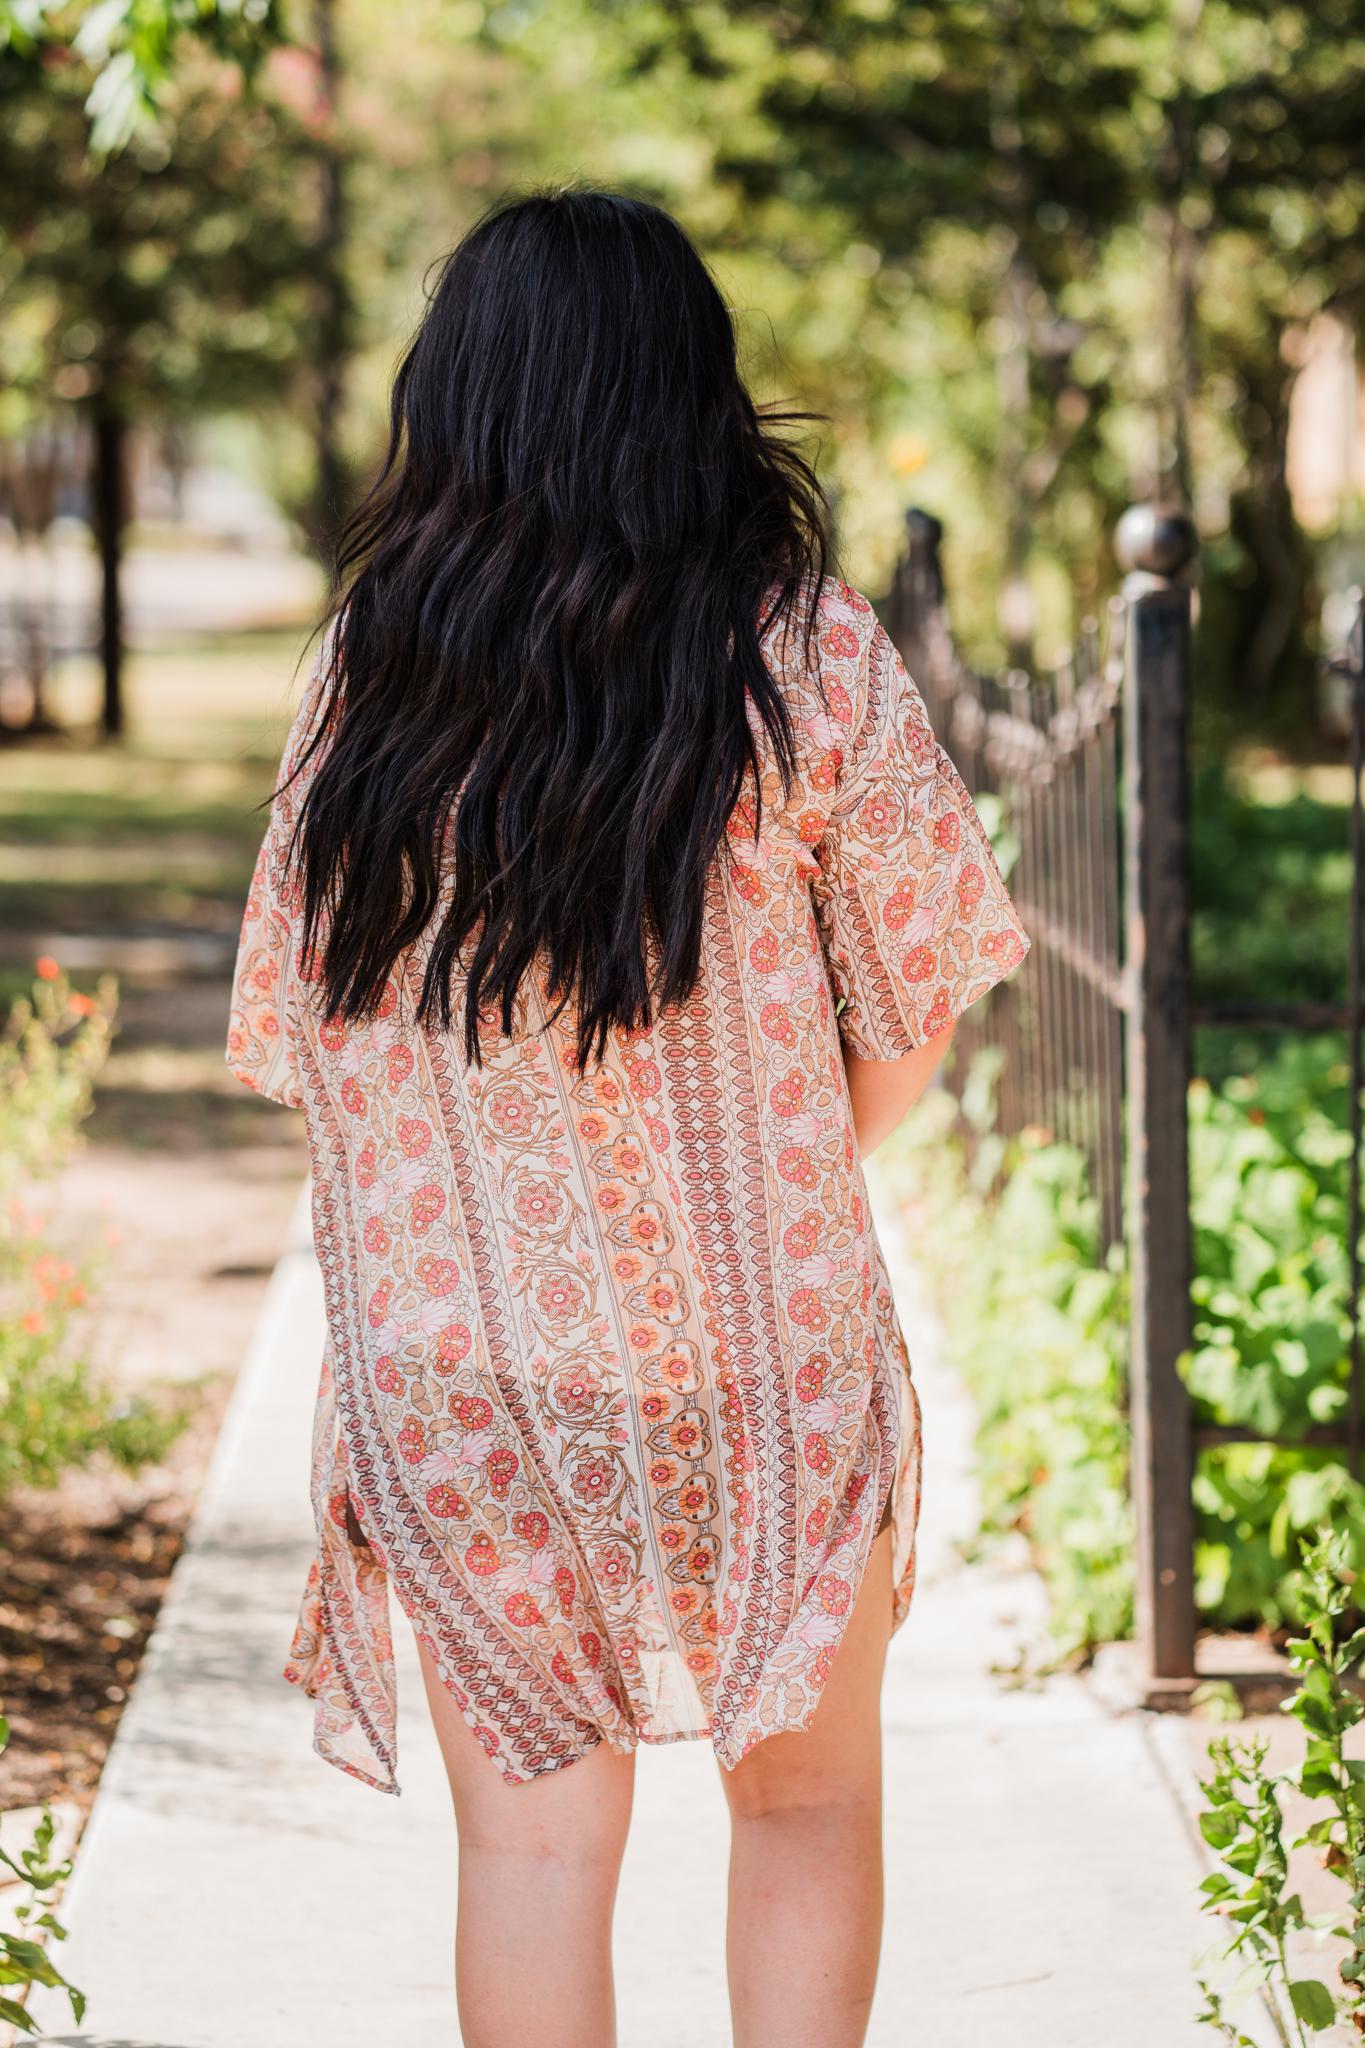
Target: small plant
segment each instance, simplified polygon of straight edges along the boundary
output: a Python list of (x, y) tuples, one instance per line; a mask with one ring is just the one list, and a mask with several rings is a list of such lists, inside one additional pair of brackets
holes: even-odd
[[(1252, 1995), (1260, 1992), (1282, 2043), (1290, 2048), (1344, 2020), (1365, 2034), (1365, 1760), (1345, 1755), (1345, 1737), (1365, 1715), (1365, 1702), (1351, 1683), (1365, 1654), (1365, 1628), (1338, 1641), (1341, 1619), (1355, 1607), (1353, 1579), (1344, 1538), (1326, 1532), (1304, 1546), (1297, 1596), (1304, 1633), (1292, 1639), (1287, 1650), (1300, 1682), (1283, 1710), (1302, 1725), (1307, 1739), (1304, 1756), (1296, 1770), (1270, 1773), (1265, 1740), (1239, 1743), (1224, 1735), (1210, 1743), (1211, 1776), (1200, 1786), (1208, 1803), (1199, 1826), (1220, 1864), (1201, 1883), (1204, 1909), (1226, 1921), (1229, 1931), (1213, 1952), (1220, 1962), (1239, 1966), (1228, 1982), (1199, 1981), (1206, 2002), (1198, 2017), (1237, 2048), (1255, 2048), (1230, 2017)], [(1297, 1891), (1290, 1891), (1283, 1797), (1290, 1789), (1328, 1808), (1290, 1846), (1314, 1848), (1347, 1890), (1343, 1911), (1309, 1916)], [(1323, 1981), (1293, 1975), (1288, 1947), (1293, 1936), (1309, 1930), (1351, 1942), (1351, 1951), (1340, 1967), (1343, 1995), (1335, 1995)]]
[(162, 1455), (185, 1421), (185, 1403), (155, 1404), (142, 1397), (122, 1398), (101, 1383), (83, 1354), (90, 1263), (64, 1243), (45, 1190), (72, 1153), (109, 1045), (114, 1012), (113, 984), (104, 984), (94, 997), (74, 991), (54, 960), (39, 959), (32, 993), (14, 1004), (0, 1032), (0, 1499), (17, 1485), (52, 1485), (66, 1470), (102, 1453), (131, 1468)]
[[(55, 1830), (52, 1814), (46, 1808), (28, 1846), (20, 1851), (17, 1859), (0, 1843), (0, 1863), (26, 1888), (27, 1896), (14, 1913), (23, 1931), (15, 1935), (0, 1930), (0, 2021), (25, 2033), (35, 2034), (37, 2025), (16, 1993), (26, 1994), (34, 1984), (66, 1991), (75, 2022), (82, 2020), (86, 2002), (83, 1994), (66, 1979), (51, 1960), (43, 1943), (28, 1934), (41, 1930), (50, 1942), (66, 1939), (66, 1931), (45, 1901), (70, 1874), (70, 1860), (55, 1863), (51, 1860)], [(8, 1746), (9, 1722), (0, 1714), (0, 1753)]]

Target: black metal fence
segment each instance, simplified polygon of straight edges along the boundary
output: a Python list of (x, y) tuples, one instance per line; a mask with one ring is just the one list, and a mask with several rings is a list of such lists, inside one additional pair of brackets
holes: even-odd
[(1077, 1148), (1087, 1160), (1107, 1242), (1126, 1238), (1132, 1297), (1130, 1400), (1133, 1493), (1138, 1527), (1137, 1631), (1148, 1678), (1185, 1680), (1195, 1673), (1193, 1470), (1196, 1449), (1209, 1444), (1263, 1439), (1241, 1426), (1195, 1427), (1178, 1363), (1192, 1341), (1187, 1104), (1196, 1024), (1289, 1030), (1343, 1029), (1350, 1042), (1349, 1316), (1352, 1329), (1346, 1421), (1295, 1440), (1340, 1445), (1358, 1472), (1362, 1425), (1360, 1306), (1362, 992), (1362, 767), (1365, 760), (1365, 656), (1358, 592), (1346, 644), (1331, 665), (1346, 695), (1353, 779), (1349, 829), (1352, 867), (1348, 985), (1340, 1005), (1283, 1000), (1238, 1004), (1197, 1004), (1191, 978), (1188, 744), (1194, 530), (1183, 514), (1135, 506), (1115, 538), (1126, 580), (1104, 619), (1083, 625), (1073, 658), (1049, 675), (981, 674), (963, 661), (952, 635), (940, 564), (938, 523), (922, 511), (908, 515), (907, 546), (888, 600), (888, 626), (925, 698), (936, 730), (975, 796), (1006, 832), (1013, 894), (1035, 945), (1022, 973), (960, 1027), (966, 1057), (987, 1043), (1004, 1051), (996, 1106), (1003, 1135), (1038, 1128)]

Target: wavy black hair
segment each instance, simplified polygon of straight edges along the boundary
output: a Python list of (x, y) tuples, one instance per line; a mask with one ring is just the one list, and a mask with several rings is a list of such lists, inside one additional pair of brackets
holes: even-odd
[(705, 265), (678, 224), (658, 207), (608, 192), (575, 190), (518, 198), (487, 215), (447, 258), (394, 381), (388, 451), (377, 481), (342, 533), (334, 630), (326, 644), (319, 715), (302, 760), (319, 751), (292, 843), (304, 904), (304, 938), (330, 1015), (372, 1015), (398, 957), (430, 929), (418, 1018), (447, 1030), (460, 1000), (466, 1057), (478, 1063), (480, 1015), (512, 1031), (516, 994), (534, 965), (555, 1013), (572, 1018), (580, 1066), (601, 1055), (612, 1027), (638, 1027), (697, 984), (707, 878), (746, 780), (758, 785), (760, 727), (787, 781), (795, 765), (792, 723), (759, 644), (770, 631), (807, 634), (827, 561), (826, 506), (813, 471), (786, 436), (799, 414), (759, 413), (740, 378), (732, 319)]

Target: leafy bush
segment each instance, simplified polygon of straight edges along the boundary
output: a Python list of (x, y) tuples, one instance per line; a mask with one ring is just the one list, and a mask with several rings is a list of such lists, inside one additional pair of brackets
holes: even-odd
[(1230, 783), (1222, 763), (1197, 777), (1191, 808), (1191, 876), (1194, 906), (1192, 946), (1195, 976), (1201, 997), (1255, 1001), (1285, 990), (1304, 1000), (1337, 1001), (1345, 987), (1350, 867), (1346, 806), (1299, 793), (1280, 803), (1242, 793)]
[[(1339, 1038), (1285, 1042), (1258, 1072), (1192, 1088), (1190, 1102), (1195, 1341), (1186, 1376), (1200, 1421), (1248, 1426), (1266, 1435), (1294, 1437), (1312, 1426), (1343, 1422), (1348, 1399), (1347, 1062)], [(1280, 1626), (1294, 1617), (1289, 1569), (1299, 1538), (1327, 1522), (1345, 1535), (1356, 1568), (1365, 1568), (1365, 1492), (1334, 1451), (1249, 1444), (1204, 1452), (1196, 1479), (1198, 1595), (1202, 1609), (1222, 1621)]]
[(121, 1399), (95, 1376), (82, 1352), (83, 1316), (89, 1290), (89, 1263), (72, 1255), (43, 1200), (44, 1190), (69, 1157), (110, 1042), (114, 1005), (112, 984), (93, 997), (74, 992), (53, 961), (43, 960), (31, 995), (14, 1004), (0, 1038), (0, 1499), (17, 1484), (52, 1484), (64, 1470), (102, 1452), (131, 1467), (161, 1455), (182, 1424), (182, 1415), (141, 1398)]
[[(977, 1444), (986, 1532), (1023, 1531), (1049, 1588), (1054, 1636), (1063, 1654), (1126, 1633), (1131, 1623), (1133, 1529), (1127, 1495), (1127, 1295), (1121, 1253), (1102, 1254), (1097, 1209), (1080, 1155), (1035, 1133), (1012, 1145), (1003, 1177), (1001, 1141), (987, 1134), (969, 1168), (955, 1104), (942, 1093), (921, 1103), (888, 1167), (943, 1313), (952, 1357), (973, 1392), (980, 1417)], [(1255, 1075), (1195, 1085), (1190, 1101), (1196, 1340), (1186, 1369), (1197, 1420), (1287, 1434), (1342, 1418), (1347, 1386), (1346, 1071), (1338, 1040), (1287, 1045)], [(1353, 1565), (1365, 1571), (1365, 1492), (1333, 1450), (1238, 1443), (1202, 1452), (1195, 1479), (1197, 1599), (1209, 1624), (1281, 1628), (1295, 1619), (1297, 1540), (1326, 1522), (1343, 1533)], [(989, 1127), (990, 1068), (970, 1076), (961, 1106), (980, 1131)]]
[(1127, 1339), (1125, 1280), (1119, 1262), (1101, 1259), (1097, 1206), (1087, 1189), (1084, 1161), (1073, 1150), (1035, 1138), (1019, 1143), (998, 1197), (989, 1190), (999, 1152), (989, 1141), (969, 1170), (949, 1097), (935, 1093), (924, 1100), (886, 1164), (891, 1185), (908, 1211), (912, 1241), (944, 1314), (952, 1359), (973, 1392), (978, 1412), (978, 1462), (985, 1533), (1025, 1532), (1049, 1590), (1052, 1628), (1062, 1653), (1128, 1633), (1132, 1617), (1132, 1517), (1126, 1491), (1128, 1441), (1124, 1405)]
[[(1303, 1760), (1295, 1770), (1273, 1775), (1266, 1770), (1267, 1742), (1218, 1738), (1210, 1745), (1211, 1777), (1201, 1785), (1207, 1804), (1199, 1825), (1219, 1864), (1200, 1884), (1204, 1910), (1224, 1921), (1227, 1931), (1213, 1949), (1213, 1965), (1234, 1966), (1235, 1975), (1216, 1984), (1201, 1976), (1205, 2005), (1198, 2017), (1236, 2048), (1256, 2048), (1232, 2016), (1258, 1991), (1284, 2048), (1306, 2048), (1306, 2031), (1327, 2032), (1340, 2021), (1365, 2032), (1365, 1765), (1346, 1754), (1346, 1737), (1365, 1715), (1358, 1679), (1365, 1629), (1343, 1639), (1342, 1618), (1356, 1607), (1355, 1579), (1341, 1538), (1323, 1533), (1305, 1546), (1297, 1597), (1305, 1632), (1287, 1646), (1300, 1683), (1284, 1707), (1306, 1734)], [(1339, 1911), (1311, 1917), (1291, 1885), (1289, 1848), (1313, 1848), (1347, 1893)], [(1288, 1947), (1290, 1936), (1309, 1930), (1350, 1944), (1338, 1971), (1345, 1996), (1337, 1996), (1318, 1978), (1293, 1976)], [(1283, 1794), (1288, 1790), (1326, 1806), (1293, 1843), (1286, 1845)]]

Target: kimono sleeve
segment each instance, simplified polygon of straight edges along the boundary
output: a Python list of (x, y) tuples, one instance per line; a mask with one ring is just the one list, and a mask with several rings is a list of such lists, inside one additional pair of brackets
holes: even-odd
[(863, 719), (850, 753), (852, 767), (837, 793), (823, 837), (813, 849), (821, 871), (812, 892), (846, 1048), (867, 1059), (894, 1060), (936, 1036), (1019, 964), (1029, 947), (983, 827), (961, 778), (934, 734), (922, 699), (884, 629), (877, 625), (866, 647)]
[(225, 1057), (230, 1070), (255, 1092), (290, 1107), (301, 1107), (302, 1097), (297, 1064), (294, 1013), (299, 993), (298, 952), (300, 904), (288, 854), (302, 794), (298, 781), (290, 781), (316, 708), (316, 689), (311, 687), (292, 728), (281, 765), (280, 782), (255, 867), (244, 914), (236, 960)]

